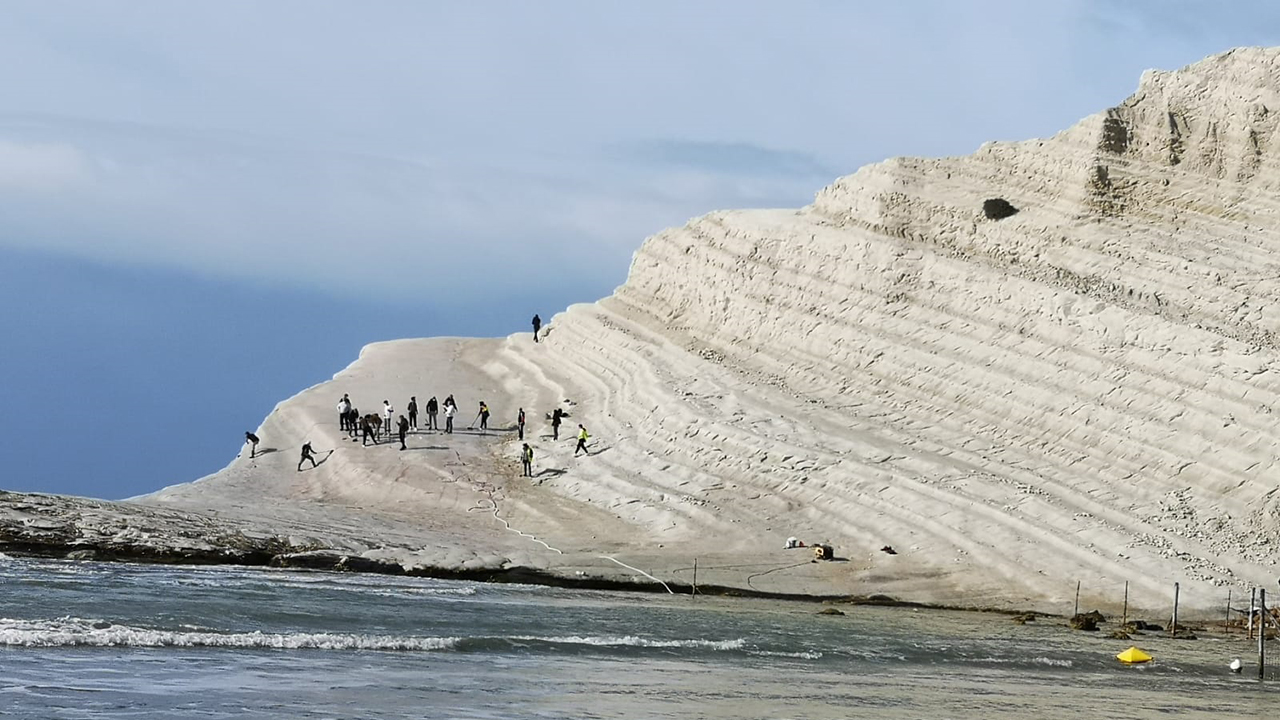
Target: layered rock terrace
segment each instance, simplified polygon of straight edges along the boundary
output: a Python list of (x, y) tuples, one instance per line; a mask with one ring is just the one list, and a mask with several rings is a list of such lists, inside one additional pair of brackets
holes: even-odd
[[(557, 314), (537, 345), (525, 333), (499, 340), (415, 340), (373, 345), (335, 379), (280, 404), (259, 433), (291, 448), (305, 438), (340, 450), (317, 471), (297, 475), (293, 450), (252, 462), (242, 457), (218, 475), (140, 501), (300, 525), (341, 507), (349, 539), (378, 526), (395, 530), (356, 551), (415, 563), (471, 567), (527, 566), (565, 575), (624, 574), (686, 584), (699, 557), (703, 582), (774, 592), (871, 594), (947, 604), (1065, 609), (1079, 580), (1090, 606), (1118, 606), (1125, 582), (1136, 606), (1166, 607), (1176, 581), (1190, 606), (1220, 608), (1228, 590), (1273, 582), (1279, 537), (1275, 430), (1280, 368), (1280, 49), (1237, 49), (1174, 72), (1146, 72), (1134, 96), (1048, 139), (987, 144), (971, 156), (939, 159), (896, 158), (838, 179), (803, 209), (715, 212), (647, 239), (635, 256), (628, 279), (611, 297)], [(372, 409), (387, 395), (399, 406), (411, 395), (486, 399), (508, 427), (518, 406), (530, 413), (541, 475), (532, 482), (518, 477), (513, 435), (422, 436), (418, 454), (363, 449), (340, 440), (331, 406), (344, 391)], [(840, 563), (811, 563), (782, 546), (788, 536), (835, 545)], [(542, 416), (558, 404), (571, 410), (560, 444), (551, 442)], [(595, 437), (592, 457), (571, 457), (578, 421)], [(995, 220), (982, 210), (988, 200), (1003, 199), (1017, 212)]]

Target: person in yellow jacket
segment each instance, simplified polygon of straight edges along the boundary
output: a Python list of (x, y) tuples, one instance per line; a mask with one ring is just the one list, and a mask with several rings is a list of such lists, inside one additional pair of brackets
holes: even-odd
[(523, 473), (525, 477), (533, 477), (532, 472), (532, 463), (534, 455), (533, 449), (529, 445), (528, 443), (523, 443), (522, 456)]
[(575, 458), (580, 450), (581, 451), (589, 455), (590, 454), (586, 447), (586, 440), (590, 437), (587, 431), (583, 425), (579, 424), (580, 431), (578, 435), (578, 442), (574, 454)]

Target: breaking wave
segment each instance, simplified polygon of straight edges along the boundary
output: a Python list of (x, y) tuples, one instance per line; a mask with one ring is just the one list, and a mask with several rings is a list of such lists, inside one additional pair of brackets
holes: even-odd
[(814, 660), (821, 659), (824, 653), (814, 650), (810, 650), (795, 652), (765, 651), (761, 650), (759, 651), (750, 651), (752, 655), (767, 657), (775, 657)]
[(459, 644), (459, 638), (365, 635), (333, 633), (268, 633), (258, 632), (236, 633), (158, 630), (111, 624), (106, 621), (64, 618), (56, 621), (29, 621), (0, 619), (0, 646), (45, 647), (194, 647), (262, 649), (384, 650), (411, 651), (452, 650)]
[(553, 636), (549, 637), (515, 636), (511, 640), (521, 642), (533, 642), (608, 647), (673, 648), (687, 648), (717, 650), (736, 650), (743, 649), (747, 643), (743, 639), (723, 640), (724, 641), (696, 639), (656, 639), (633, 636)]
[(746, 640), (667, 639), (632, 636), (539, 636), (437, 637), (353, 634), (322, 632), (226, 632), (185, 624), (176, 629), (153, 629), (116, 624), (103, 620), (64, 617), (56, 620), (26, 620), (0, 619), (0, 646), (36, 647), (190, 647), (253, 649), (300, 649), (390, 651), (465, 651), (478, 652), (517, 649), (554, 652), (558, 645), (603, 648), (643, 648), (735, 651), (747, 648)]
[(990, 664), (1044, 665), (1054, 667), (1073, 667), (1074, 663), (1071, 659), (1042, 657), (1016, 658), (986, 657), (972, 659), (972, 662)]

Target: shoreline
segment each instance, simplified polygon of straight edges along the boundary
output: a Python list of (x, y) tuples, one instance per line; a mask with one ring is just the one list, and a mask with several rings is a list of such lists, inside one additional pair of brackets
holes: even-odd
[[(566, 557), (556, 567), (535, 565), (536, 556), (472, 555), (460, 563), (455, 556), (432, 554), (416, 557), (416, 561), (366, 537), (328, 537), (315, 526), (302, 528), (281, 517), (270, 531), (261, 522), (191, 510), (70, 496), (0, 491), (0, 552), (13, 558), (105, 562), (145, 565), (232, 566), (400, 576), (493, 583), (518, 583), (570, 589), (774, 600), (827, 605), (862, 605), (1068, 619), (1072, 613), (1038, 603), (990, 605), (967, 602), (939, 602), (927, 599), (901, 599), (888, 588), (871, 586), (864, 592), (792, 592), (710, 581), (694, 583), (653, 576), (601, 554), (580, 552)], [(1159, 617), (1164, 609), (1129, 605), (1130, 617)], [(1186, 606), (1183, 617), (1192, 622), (1211, 621), (1210, 612)], [(1117, 617), (1116, 609), (1087, 599), (1080, 607), (1082, 612), (1100, 610)], [(799, 581), (790, 587), (811, 589), (832, 588), (832, 584)], [(591, 564), (605, 558), (636, 573), (624, 573), (610, 565)], [(813, 560), (797, 564), (819, 570), (828, 564)], [(763, 556), (757, 556), (759, 565), (768, 565)], [(628, 557), (642, 567), (655, 567)]]
[(69, 546), (5, 543), (0, 545), (0, 553), (14, 559), (38, 559), (148, 565), (205, 567), (228, 566), (352, 574), (384, 575), (501, 584), (525, 584), (576, 590), (602, 590), (624, 592), (773, 600), (811, 604), (909, 608), (928, 610), (971, 612), (1009, 616), (1031, 615), (1048, 618), (1064, 618), (1058, 614), (1039, 611), (925, 603), (901, 600), (883, 594), (847, 595), (784, 593), (717, 585), (693, 585), (676, 582), (629, 581), (597, 577), (575, 578), (527, 567), (494, 568), (470, 570), (433, 567), (405, 568), (397, 564), (326, 550), (279, 554), (260, 552), (231, 555), (230, 551), (193, 553), (135, 550), (122, 552), (87, 546)]
[[(1101, 638), (1110, 637), (1099, 628), (1076, 630), (1069, 615), (1036, 610), (954, 605), (900, 600), (884, 594), (858, 595), (822, 595), (763, 591), (716, 585), (699, 585), (696, 592), (689, 584), (617, 580), (600, 577), (575, 578), (527, 567), (467, 570), (430, 567), (406, 569), (399, 565), (325, 550), (272, 556), (263, 562), (264, 553), (236, 556), (206, 554), (182, 557), (165, 557), (161, 554), (140, 552), (128, 553), (113, 552), (105, 556), (88, 547), (71, 548), (46, 545), (23, 547), (7, 544), (0, 547), (0, 553), (12, 559), (39, 559), (144, 565), (200, 567), (234, 567), (344, 574), (362, 574), (477, 582), (489, 584), (523, 584), (574, 590), (599, 590), (631, 593), (680, 595), (752, 600), (771, 600), (822, 606), (821, 614), (843, 614), (840, 610), (828, 611), (839, 606), (852, 606), (974, 613), (1003, 616), (1018, 624), (1043, 619), (1057, 621), (1072, 632), (1081, 632)], [(1168, 640), (1193, 640), (1203, 637), (1229, 636), (1229, 629), (1214, 627), (1215, 620), (1190, 614), (1180, 626), (1179, 635)], [(1114, 624), (1116, 631), (1123, 632), (1124, 624), (1112, 615), (1099, 622)], [(1130, 624), (1149, 614), (1136, 610), (1129, 618)], [(1165, 637), (1164, 629), (1137, 633)]]

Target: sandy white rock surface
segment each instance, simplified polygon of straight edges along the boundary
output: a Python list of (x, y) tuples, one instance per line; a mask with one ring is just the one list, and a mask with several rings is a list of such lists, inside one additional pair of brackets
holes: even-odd
[[(374, 343), (334, 379), (282, 402), (257, 430), (269, 452), (254, 461), (243, 455), (215, 475), (135, 500), (138, 505), (194, 511), (414, 567), (475, 568), (528, 567), (567, 577), (653, 578), (689, 584), (696, 559), (699, 583), (785, 593), (872, 595), (951, 605), (1070, 611), (1079, 580), (1083, 608), (1119, 609), (1127, 581), (1131, 608), (1168, 609), (1177, 581), (1185, 608), (1221, 609), (1229, 592), (1277, 581), (1276, 406), (1280, 396), (1280, 49), (1237, 49), (1174, 72), (1147, 72), (1133, 97), (1049, 139), (989, 144), (966, 158), (888, 160), (836, 181), (800, 210), (716, 212), (649, 238), (636, 253), (627, 282), (609, 298), (555, 315), (536, 345), (528, 332), (503, 339), (429, 339)], [(363, 412), (454, 394), (460, 405), (457, 434), (412, 433), (405, 453), (394, 442), (366, 448), (339, 433), (334, 405), (347, 392)], [(537, 478), (521, 479), (513, 424), (519, 406), (528, 412)], [(833, 544), (839, 561), (812, 563), (807, 550), (783, 550), (787, 537)], [(303, 441), (334, 453), (316, 470), (295, 471)], [(482, 399), (495, 411), (488, 436), (465, 431)], [(571, 412), (556, 443), (543, 416), (558, 404)], [(994, 221), (981, 208), (991, 198), (1005, 198), (1019, 212)], [(579, 421), (592, 433), (590, 457), (572, 457)]]

